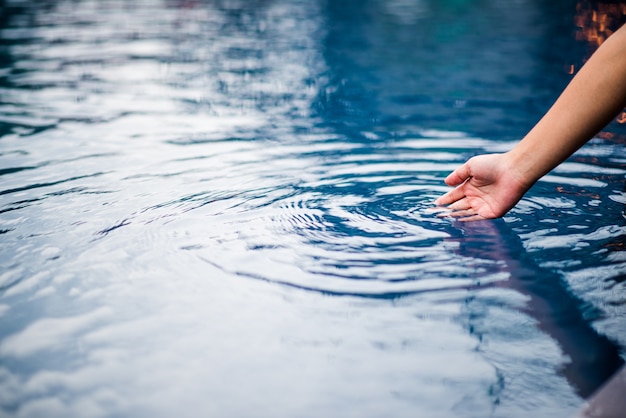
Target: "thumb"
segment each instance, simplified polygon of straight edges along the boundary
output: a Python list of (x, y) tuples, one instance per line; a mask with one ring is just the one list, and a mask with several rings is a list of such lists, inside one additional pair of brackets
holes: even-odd
[(464, 164), (456, 169), (445, 178), (444, 182), (449, 186), (457, 186), (461, 184), (467, 180), (470, 176), (470, 170), (469, 161)]

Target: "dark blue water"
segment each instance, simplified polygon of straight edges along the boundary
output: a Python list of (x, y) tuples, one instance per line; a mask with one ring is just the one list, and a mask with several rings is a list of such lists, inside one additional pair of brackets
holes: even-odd
[(467, 224), (434, 216), (432, 201), (447, 190), (442, 179), (471, 155), (508, 150), (541, 116), (598, 43), (589, 36), (594, 11), (614, 28), (625, 18), (619, 9), (600, 2), (368, 0), (364, 1), (66, 1), (0, 2), (0, 416), (44, 417), (315, 417), (563, 417), (573, 414), (590, 394), (621, 366), (626, 345), (626, 285), (625, 218), (626, 130), (617, 121), (537, 185), (504, 219)]

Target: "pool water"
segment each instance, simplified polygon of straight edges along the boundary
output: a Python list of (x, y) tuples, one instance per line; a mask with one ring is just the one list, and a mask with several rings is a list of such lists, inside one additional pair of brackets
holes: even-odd
[(541, 116), (596, 46), (578, 25), (594, 12), (613, 13), (615, 25), (624, 17), (602, 2), (370, 0), (140, 1), (7, 1), (0, 10), (0, 416), (39, 417), (486, 417), (569, 416), (622, 365), (626, 346), (626, 222), (625, 218), (626, 128), (616, 121), (532, 189), (504, 219), (465, 224), (435, 215), (432, 201), (446, 191), (444, 176), (474, 154), (507, 151)]

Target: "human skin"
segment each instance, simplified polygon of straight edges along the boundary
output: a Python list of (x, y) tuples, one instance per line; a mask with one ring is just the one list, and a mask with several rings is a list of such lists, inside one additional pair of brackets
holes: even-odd
[(550, 109), (524, 138), (512, 149), (506, 153), (480, 155), (470, 159), (447, 176), (444, 183), (455, 188), (438, 198), (435, 202), (439, 206), (448, 205), (443, 216), (451, 216), (463, 221), (471, 221), (501, 217), (514, 207), (534, 183), (574, 153), (614, 118), (626, 105), (626, 24), (604, 42), (575, 76)]

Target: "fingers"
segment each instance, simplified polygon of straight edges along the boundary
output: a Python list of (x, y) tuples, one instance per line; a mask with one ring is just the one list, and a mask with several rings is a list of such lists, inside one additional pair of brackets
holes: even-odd
[(436, 216), (443, 218), (444, 217), (449, 217), (457, 219), (462, 222), (475, 221), (479, 220), (483, 220), (488, 219), (476, 213), (476, 211), (470, 207), (465, 209), (453, 210), (448, 211), (449, 206), (444, 213), (440, 213)]
[(452, 186), (457, 186), (461, 184), (467, 180), (470, 176), (470, 170), (469, 165), (470, 164), (466, 163), (456, 169), (446, 177), (444, 181), (447, 185)]
[(475, 214), (473, 215), (457, 219), (461, 222), (469, 222), (489, 219), (477, 214)]
[(444, 181), (448, 186), (459, 186), (440, 197), (435, 202), (436, 205), (447, 205), (458, 201), (464, 198), (465, 196), (462, 186), (469, 177), (470, 170), (469, 169), (469, 165), (465, 163), (448, 175)]
[(471, 168), (472, 159), (459, 167), (446, 177), (445, 183), (450, 186), (457, 187), (435, 200), (435, 204), (439, 206), (447, 206), (441, 209), (440, 207), (438, 217), (452, 217), (464, 222), (469, 221), (473, 221), (486, 219), (485, 217), (477, 214), (478, 207), (472, 207), (466, 196), (466, 183), (471, 177)]
[(458, 188), (453, 189), (437, 199), (436, 198), (435, 204), (440, 205), (448, 205), (458, 201), (464, 198), (465, 194), (461, 187), (456, 187)]
[(456, 204), (441, 209), (437, 216), (442, 217), (464, 218), (465, 217), (473, 216), (477, 213), (465, 202), (461, 204)]
[(446, 207), (441, 209), (437, 215), (437, 216), (442, 218), (447, 217), (455, 218), (462, 222), (481, 220), (487, 219), (486, 218), (478, 214), (472, 206), (466, 197), (462, 197), (462, 198), (454, 202)]
[(448, 209), (454, 212), (465, 211), (470, 210), (472, 207), (470, 203), (468, 202), (467, 198), (463, 197), (463, 198), (449, 205), (447, 208)]
[(450, 212), (448, 215), (450, 217), (462, 219), (474, 216), (476, 215), (476, 213), (473, 209), (469, 208), (468, 209), (462, 210), (458, 210)]

